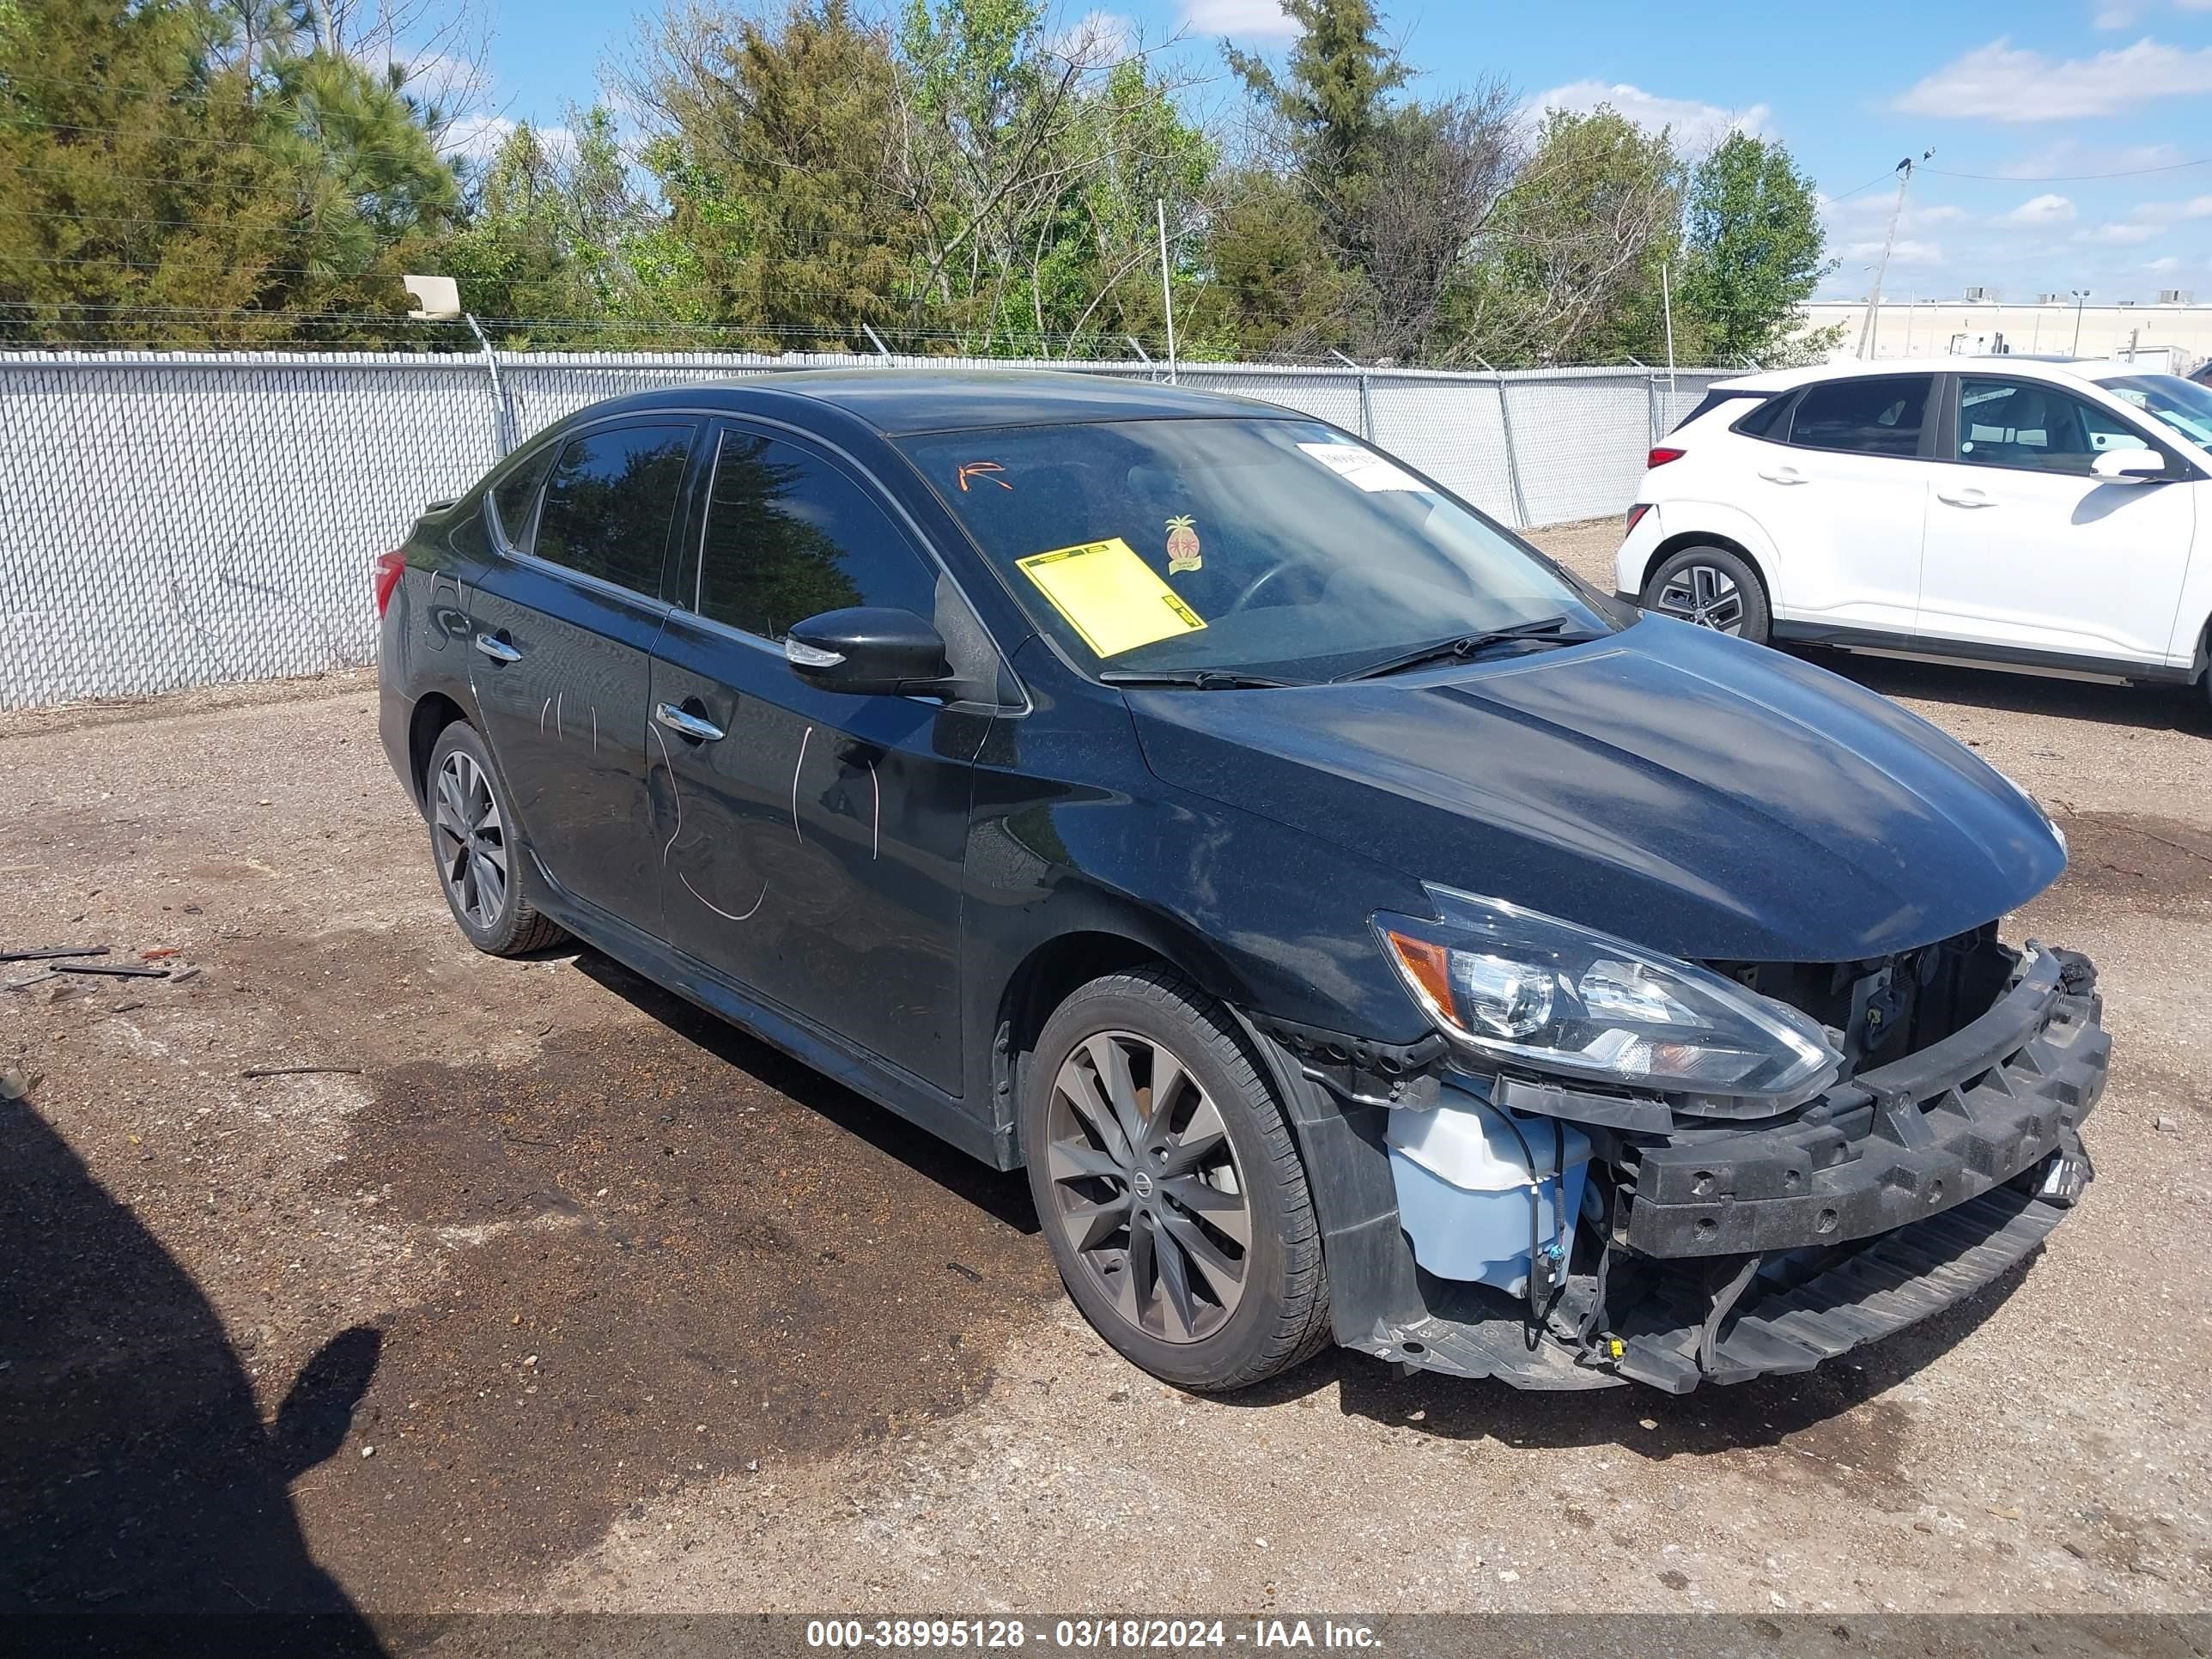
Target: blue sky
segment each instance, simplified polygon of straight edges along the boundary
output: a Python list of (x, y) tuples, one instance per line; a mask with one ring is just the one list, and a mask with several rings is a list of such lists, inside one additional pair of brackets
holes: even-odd
[[(2212, 0), (2023, 0), (1988, 10), (1879, 0), (1818, 9), (1774, 4), (1488, 6), (1386, 3), (1385, 27), (1425, 72), (1419, 91), (1434, 94), (1502, 77), (1530, 103), (1588, 108), (1601, 101), (1702, 144), (1735, 124), (1786, 142), (1828, 198), (1832, 253), (1841, 262), (1823, 297), (1863, 295), (1895, 193), (1890, 171), (1902, 156), (1936, 150), (1914, 181), (1885, 291), (1895, 297), (1953, 297), (1967, 283), (1990, 283), (2009, 299), (2087, 286), (2098, 298), (2155, 298), (2160, 289), (2184, 288), (2212, 302), (2212, 167), (2176, 164), (2212, 161)], [(592, 100), (607, 64), (629, 58), (640, 27), (659, 7), (605, 0), (497, 0), (492, 64), (499, 117), (558, 125), (568, 105)], [(1250, 50), (1279, 51), (1289, 33), (1274, 0), (1114, 0), (1063, 8), (1055, 27), (1097, 27), (1170, 52), (1202, 80), (1191, 94), (1200, 106), (1225, 100), (1217, 43), (1225, 36)]]

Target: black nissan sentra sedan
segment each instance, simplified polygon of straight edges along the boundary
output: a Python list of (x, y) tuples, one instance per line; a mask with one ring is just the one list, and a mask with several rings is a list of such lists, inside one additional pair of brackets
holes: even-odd
[(1639, 1382), (1672, 1391), (1806, 1368), (1937, 1311), (2035, 1250), (2092, 1174), (2079, 1137), (2109, 1063), (2092, 964), (1999, 927), (2064, 868), (2063, 839), (2029, 796), (1955, 742), (1880, 696), (1785, 655), (1618, 605), (1404, 465), (1324, 422), (1270, 405), (1101, 377), (859, 370), (774, 376), (604, 402), (541, 433), (379, 562), (382, 738), (416, 802), (456, 922), (485, 951), (528, 953), (572, 935), (1001, 1169), (1023, 1168), (1068, 1292), (1105, 1339), (1146, 1370), (1192, 1389), (1237, 1389), (1292, 1366), (1332, 1340), (1407, 1365), (1549, 1389)]

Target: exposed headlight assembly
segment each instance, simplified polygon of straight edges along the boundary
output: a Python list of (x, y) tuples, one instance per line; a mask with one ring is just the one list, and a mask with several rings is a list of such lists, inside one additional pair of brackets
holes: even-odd
[(1817, 1024), (1801, 1012), (1697, 966), (1659, 955), (1575, 924), (1496, 901), (1431, 884), (1436, 919), (1378, 912), (1373, 923), (1408, 989), (1468, 1060), (1486, 1072), (1504, 1066), (1639, 1090), (1708, 1097), (1723, 1111), (1780, 1110), (1816, 1093), (1836, 1077), (1842, 1061)]

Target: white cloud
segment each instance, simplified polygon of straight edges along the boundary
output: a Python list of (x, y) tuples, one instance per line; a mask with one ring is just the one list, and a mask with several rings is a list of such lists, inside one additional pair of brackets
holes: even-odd
[(1650, 131), (1669, 128), (1682, 149), (1695, 151), (1715, 145), (1733, 131), (1761, 137), (1771, 129), (1771, 107), (1763, 102), (1737, 112), (1696, 100), (1664, 97), (1626, 83), (1613, 83), (1589, 79), (1559, 86), (1532, 99), (1526, 108), (1537, 114), (1554, 108), (1583, 114), (1607, 106), (1636, 125)]
[(2093, 26), (2099, 30), (2117, 30), (2130, 27), (2139, 15), (2139, 8), (2133, 0), (2101, 0), (2094, 11)]
[[(1900, 238), (1891, 251), (1889, 262), (1892, 266), (1939, 265), (1946, 264), (1946, 257), (1939, 245), (1921, 240)], [(1845, 245), (1841, 250), (1841, 258), (1846, 264), (1874, 262), (1881, 259), (1883, 246), (1882, 239), (1874, 239)]]
[(2212, 217), (2212, 194), (2183, 201), (2151, 201), (2138, 204), (2129, 211), (2129, 219), (2142, 223), (2165, 225), (2185, 220)]
[(1248, 37), (1290, 38), (1299, 33), (1299, 25), (1282, 11), (1279, 0), (1186, 0), (1181, 18), (1185, 27), (1201, 34)]
[(2168, 167), (2187, 159), (2175, 145), (2159, 143), (2108, 149), (2084, 145), (2076, 139), (2064, 137), (1998, 167), (2001, 176), (2029, 180), (2052, 176), (2106, 173)]
[(1997, 222), (2009, 226), (2029, 227), (2048, 226), (2072, 222), (2077, 216), (2075, 204), (2065, 196), (2054, 193), (2044, 193), (2033, 198), (1998, 217)]
[(1910, 88), (1895, 100), (1894, 107), (1905, 112), (1951, 118), (1979, 118), (2012, 123), (2100, 117), (2161, 98), (2212, 93), (2212, 46), (2191, 52), (2144, 39), (2126, 48), (2061, 61), (2013, 46), (2004, 36), (1965, 54)]
[(1048, 54), (1082, 66), (1105, 68), (1127, 58), (1138, 49), (1139, 30), (1134, 20), (1124, 14), (1095, 9), (1045, 37), (1041, 46)]
[(2148, 262), (2144, 267), (2146, 270), (2156, 273), (2169, 273), (2181, 268), (2183, 263), (2178, 257), (2168, 255)]
[(2111, 246), (2134, 246), (2151, 240), (2160, 234), (2160, 228), (2155, 224), (2112, 222), (2077, 233), (2074, 240), (2094, 245)]

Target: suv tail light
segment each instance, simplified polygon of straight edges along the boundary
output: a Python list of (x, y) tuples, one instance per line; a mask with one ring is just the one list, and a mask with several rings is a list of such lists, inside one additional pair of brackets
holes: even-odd
[(1624, 533), (1632, 532), (1644, 516), (1650, 511), (1650, 504), (1639, 502), (1632, 505), (1627, 511)]
[(1651, 447), (1647, 455), (1647, 469), (1654, 469), (1681, 458), (1686, 452), (1682, 447), (1663, 446)]
[(373, 565), (373, 587), (377, 613), (380, 620), (386, 613), (392, 596), (404, 573), (405, 564), (404, 550), (396, 549), (379, 555)]

